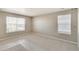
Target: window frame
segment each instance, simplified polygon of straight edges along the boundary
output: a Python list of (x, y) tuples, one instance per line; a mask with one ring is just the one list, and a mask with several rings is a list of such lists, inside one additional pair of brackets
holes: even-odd
[[(65, 14), (63, 15), (58, 15), (57, 18), (57, 32), (61, 34), (65, 34), (70, 35), (71, 33), (71, 14)], [(60, 16), (63, 16), (61, 17), (65, 16), (69, 16), (70, 24), (70, 29), (67, 33), (66, 30), (64, 31), (59, 31), (59, 22), (58, 21)], [(66, 26), (66, 25), (65, 24), (65, 26)]]
[[(5, 31), (6, 33), (10, 33), (21, 32), (25, 32), (26, 30), (26, 19), (24, 17), (20, 17), (12, 16), (6, 16), (5, 27), (6, 25), (5, 29), (6, 27)], [(7, 17), (18, 18), (23, 18), (25, 23), (24, 24), (24, 28), (25, 26), (24, 30), (17, 30), (13, 32), (12, 30), (12, 32), (8, 32), (7, 27)], [(16, 29), (17, 27), (17, 22), (16, 24)]]

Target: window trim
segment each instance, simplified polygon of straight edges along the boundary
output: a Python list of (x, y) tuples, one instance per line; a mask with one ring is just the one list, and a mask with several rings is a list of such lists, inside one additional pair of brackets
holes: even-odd
[[(9, 34), (9, 33), (13, 33), (20, 32), (25, 32), (26, 30), (26, 19), (24, 17), (20, 17), (12, 16), (6, 16), (5, 27), (5, 32)], [(19, 18), (24, 18), (25, 20), (25, 26), (24, 24), (25, 28), (23, 31), (21, 30), (22, 31), (17, 31), (17, 30), (13, 32), (14, 31), (10, 32), (7, 32), (7, 23), (6, 25), (7, 21), (7, 17)]]
[[(71, 33), (71, 14), (64, 14), (62, 15), (58, 15), (57, 18), (57, 32), (60, 34), (65, 34), (70, 35)], [(59, 28), (58, 25), (59, 27), (58, 19), (59, 21), (58, 17), (61, 16), (65, 16), (68, 15), (70, 16), (70, 32), (59, 31), (58, 28)]]

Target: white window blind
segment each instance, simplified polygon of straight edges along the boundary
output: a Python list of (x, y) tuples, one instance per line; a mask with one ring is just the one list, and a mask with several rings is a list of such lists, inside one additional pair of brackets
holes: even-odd
[(58, 16), (58, 32), (61, 33), (67, 34), (71, 34), (71, 14), (67, 14), (69, 15), (62, 15)]
[(24, 31), (25, 29), (25, 19), (23, 18), (9, 17), (7, 15), (6, 20), (6, 31), (7, 33), (12, 32), (20, 31)]

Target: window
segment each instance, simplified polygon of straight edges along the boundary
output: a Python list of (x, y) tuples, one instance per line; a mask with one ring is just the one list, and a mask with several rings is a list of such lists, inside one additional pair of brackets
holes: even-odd
[(19, 31), (24, 31), (25, 29), (25, 19), (23, 18), (9, 17), (6, 17), (6, 31), (7, 33)]
[(58, 16), (58, 32), (61, 33), (67, 34), (71, 34), (71, 15), (69, 14), (67, 15), (62, 15)]

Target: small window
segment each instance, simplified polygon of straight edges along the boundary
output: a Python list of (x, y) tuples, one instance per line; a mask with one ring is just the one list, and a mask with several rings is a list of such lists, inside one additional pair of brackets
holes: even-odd
[(7, 33), (19, 31), (25, 31), (25, 19), (23, 18), (9, 17), (6, 17), (6, 31)]
[(58, 33), (71, 34), (71, 14), (67, 14), (69, 15), (62, 15), (58, 16)]

